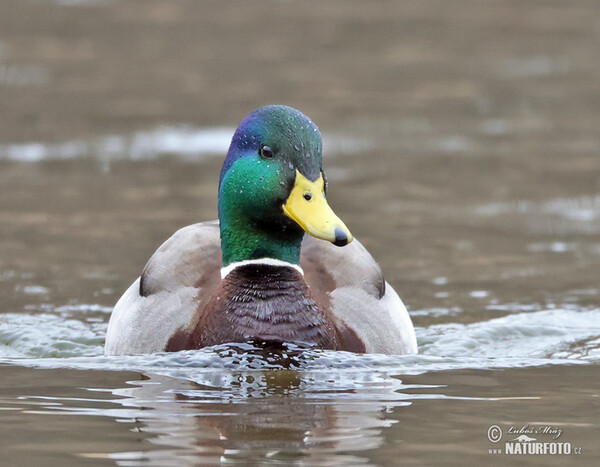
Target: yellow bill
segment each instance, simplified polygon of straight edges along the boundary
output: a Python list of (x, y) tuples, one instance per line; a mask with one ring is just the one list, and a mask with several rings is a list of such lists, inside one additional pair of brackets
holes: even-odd
[(338, 246), (344, 246), (352, 241), (353, 237), (349, 230), (328, 205), (324, 191), (324, 182), (322, 173), (317, 181), (311, 182), (296, 169), (296, 177), (294, 186), (288, 198), (282, 207), (285, 214), (299, 225), (307, 233), (317, 238), (329, 241)]

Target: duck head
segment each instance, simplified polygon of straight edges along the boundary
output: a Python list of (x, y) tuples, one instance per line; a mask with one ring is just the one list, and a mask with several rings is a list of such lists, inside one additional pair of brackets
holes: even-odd
[(236, 130), (221, 172), (219, 187), (219, 213), (223, 259), (223, 266), (238, 261), (263, 258), (272, 258), (298, 264), (302, 239), (304, 232), (342, 247), (352, 241), (353, 237), (348, 229), (329, 207), (325, 197), (327, 185), (322, 166), (322, 140), (317, 126), (306, 116), (294, 108), (274, 105), (259, 108), (248, 115)]

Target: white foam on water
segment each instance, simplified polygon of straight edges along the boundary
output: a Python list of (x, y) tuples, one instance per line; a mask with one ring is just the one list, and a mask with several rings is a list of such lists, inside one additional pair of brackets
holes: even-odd
[[(31, 163), (52, 160), (68, 160), (82, 158), (94, 158), (102, 161), (119, 160), (150, 160), (167, 155), (186, 160), (200, 160), (209, 156), (225, 156), (236, 128), (230, 127), (200, 128), (187, 125), (177, 126), (162, 126), (147, 130), (134, 132), (130, 135), (107, 135), (85, 140), (75, 140), (56, 143), (32, 142), (16, 144), (0, 144), (0, 159)], [(371, 147), (371, 142), (357, 137), (323, 134), (325, 151), (334, 154), (349, 154), (360, 153)]]
[[(296, 367), (307, 371), (364, 369), (370, 367), (382, 370), (392, 370), (398, 374), (410, 374), (464, 368), (479, 369), (523, 367), (556, 364), (583, 364), (600, 361), (600, 309), (583, 310), (574, 307), (512, 313), (500, 318), (468, 324), (451, 323), (431, 325), (425, 328), (417, 328), (420, 354), (403, 356), (362, 355), (350, 353), (290, 347)], [(249, 344), (224, 345), (200, 350), (137, 356), (106, 357), (102, 354), (108, 309), (97, 304), (48, 308), (40, 314), (12, 313), (0, 314), (0, 362), (32, 367), (144, 371), (188, 378), (210, 371), (229, 369), (262, 370), (279, 367), (278, 359), (270, 361), (256, 355), (258, 349)]]
[(76, 140), (57, 143), (50, 143), (34, 142), (19, 144), (0, 144), (0, 159), (24, 162), (36, 162), (48, 160), (64, 160), (88, 157), (104, 160), (119, 159), (141, 160), (152, 159), (166, 155), (172, 155), (186, 159), (194, 159), (209, 155), (224, 154), (228, 149), (234, 129), (230, 128), (198, 128), (183, 126), (164, 126), (144, 131), (139, 131), (127, 136), (113, 135), (108, 135), (86, 140)]
[(537, 202), (526, 200), (516, 200), (508, 202), (494, 203), (482, 205), (475, 208), (475, 213), (482, 216), (493, 217), (509, 214), (516, 214), (529, 215), (533, 214), (544, 215), (552, 215), (579, 222), (592, 222), (600, 220), (600, 194), (595, 194), (571, 198), (557, 198), (541, 202)]
[(527, 360), (536, 361), (540, 359), (551, 361), (557, 353), (563, 358), (573, 359), (579, 355), (581, 345), (585, 345), (590, 339), (600, 337), (600, 309), (586, 310), (573, 310), (561, 308), (541, 311), (511, 314), (495, 319), (465, 325), (456, 323), (435, 325), (419, 330), (419, 340), (421, 353), (427, 355), (493, 359), (493, 366), (504, 366), (509, 367), (518, 362), (518, 366), (526, 365)]
[[(474, 207), (473, 212), (476, 216), (486, 217), (495, 222), (505, 222), (509, 217), (512, 225), (518, 225), (531, 233), (547, 235), (549, 232), (558, 237), (574, 234), (597, 234), (600, 230), (600, 195), (598, 193), (569, 198), (554, 198), (543, 201), (521, 200), (484, 204)], [(598, 254), (600, 250), (595, 246), (581, 245), (564, 243), (557, 240), (548, 245), (538, 243), (530, 245), (530, 251), (551, 251), (557, 253), (580, 250), (584, 253)]]

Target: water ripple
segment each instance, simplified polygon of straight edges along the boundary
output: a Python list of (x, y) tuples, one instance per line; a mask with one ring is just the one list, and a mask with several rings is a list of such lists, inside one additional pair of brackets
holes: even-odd
[(47, 312), (36, 314), (9, 313), (0, 315), (0, 362), (32, 367), (115, 370), (128, 370), (160, 374), (205, 383), (207, 375), (215, 374), (224, 377), (222, 370), (260, 372), (271, 369), (286, 369), (319, 373), (321, 378), (334, 369), (350, 375), (356, 370), (372, 368), (397, 374), (417, 374), (432, 371), (468, 368), (479, 369), (524, 367), (554, 364), (581, 364), (600, 360), (600, 309), (582, 310), (575, 307), (512, 313), (499, 318), (469, 324), (449, 323), (417, 328), (420, 354), (400, 356), (363, 355), (347, 352), (327, 351), (290, 345), (277, 349), (267, 348), (251, 343), (222, 345), (199, 350), (148, 355), (109, 357), (103, 355), (103, 342), (106, 329), (106, 308), (94, 305), (55, 308), (55, 313)]

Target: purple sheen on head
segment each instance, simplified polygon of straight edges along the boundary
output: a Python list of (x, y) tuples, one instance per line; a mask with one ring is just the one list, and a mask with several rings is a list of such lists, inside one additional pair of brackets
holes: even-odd
[(280, 152), (311, 179), (321, 171), (322, 151), (321, 136), (318, 127), (305, 115), (292, 107), (280, 105), (267, 105), (259, 108), (248, 114), (240, 124), (234, 134), (220, 174), (220, 183), (231, 166), (240, 158), (257, 154), (259, 146), (264, 143), (270, 146), (275, 153)]

